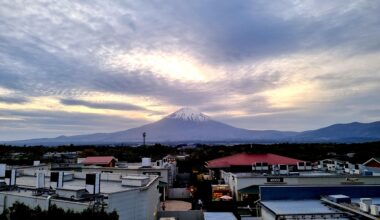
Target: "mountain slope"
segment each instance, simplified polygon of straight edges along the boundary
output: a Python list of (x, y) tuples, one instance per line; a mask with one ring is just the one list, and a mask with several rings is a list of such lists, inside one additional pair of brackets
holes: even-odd
[(365, 141), (380, 140), (380, 121), (376, 122), (368, 123), (363, 123), (355, 122), (347, 124), (337, 124), (333, 125), (323, 128), (315, 130), (301, 132), (301, 133), (295, 136), (293, 140), (299, 141), (316, 142), (336, 141), (337, 142), (350, 142)]
[(216, 121), (204, 114), (193, 109), (187, 108), (183, 108), (173, 113), (158, 121), (135, 128), (117, 132), (70, 136), (60, 136), (56, 138), (48, 138), (6, 142), (6, 144), (21, 145), (53, 145), (76, 144), (102, 144), (125, 143), (142, 143), (142, 133), (146, 131), (147, 137), (147, 141), (151, 143), (158, 142), (164, 143), (177, 142), (360, 142), (380, 140), (380, 122), (367, 123), (338, 124), (315, 130), (300, 132), (289, 132), (270, 130), (259, 131), (238, 128)]

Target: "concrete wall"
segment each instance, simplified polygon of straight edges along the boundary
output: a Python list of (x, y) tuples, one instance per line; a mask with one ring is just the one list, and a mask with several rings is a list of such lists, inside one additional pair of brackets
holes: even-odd
[(160, 169), (152, 168), (134, 169), (124, 168), (126, 169), (120, 168), (89, 168), (83, 167), (82, 170), (83, 173), (85, 173), (102, 172), (102, 176), (106, 174), (109, 172), (113, 172), (107, 174), (113, 175), (120, 175), (124, 176), (131, 175), (142, 175), (147, 172), (154, 173), (160, 173), (160, 181), (162, 181), (166, 183), (169, 183), (169, 168), (165, 169), (165, 168)]
[(18, 175), (22, 175), (33, 176), (35, 175), (37, 170), (43, 170), (48, 171), (49, 169), (49, 165), (38, 165), (40, 166), (35, 166), (19, 167), (15, 167), (13, 168), (18, 170), (17, 171)]
[[(119, 173), (101, 173), (101, 180), (108, 181), (120, 181), (122, 175)], [(88, 173), (78, 172), (74, 172), (74, 178), (82, 179), (86, 179), (86, 174)], [(90, 173), (94, 173), (92, 172), (87, 172)], [(96, 172), (98, 172), (97, 170)]]
[(187, 188), (170, 188), (168, 192), (168, 198), (173, 199), (185, 199), (190, 198), (190, 193)]
[(119, 216), (119, 220), (155, 220), (159, 206), (159, 197), (160, 195), (157, 188), (158, 184), (157, 180), (143, 190), (139, 189), (120, 192), (109, 194), (108, 199), (109, 205), (107, 209), (110, 212), (116, 210)]
[(261, 218), (265, 220), (275, 220), (276, 218), (276, 216), (270, 211), (265, 207), (263, 206), (261, 206), (261, 214), (262, 212)]
[[(47, 197), (43, 197), (29, 196), (22, 195), (1, 193), (0, 196), (0, 213), (1, 213), (7, 208), (11, 207), (14, 203), (18, 201), (18, 202), (23, 203), (31, 208), (34, 208), (38, 206), (43, 210), (47, 210), (49, 206), (49, 203)], [(87, 208), (88, 208), (88, 204), (61, 200), (51, 199), (50, 201), (50, 205), (55, 204), (59, 207), (65, 210), (71, 209), (72, 210), (78, 212), (80, 212)]]
[(184, 220), (204, 220), (203, 212), (198, 210), (190, 210), (188, 211), (162, 211), (158, 212), (157, 220), (158, 219), (162, 217), (176, 217), (177, 219)]

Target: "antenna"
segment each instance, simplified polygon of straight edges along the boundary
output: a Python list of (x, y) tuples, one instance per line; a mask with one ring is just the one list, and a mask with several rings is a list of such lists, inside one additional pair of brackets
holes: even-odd
[(146, 144), (146, 132), (143, 132), (142, 137), (143, 135), (143, 146), (147, 145)]

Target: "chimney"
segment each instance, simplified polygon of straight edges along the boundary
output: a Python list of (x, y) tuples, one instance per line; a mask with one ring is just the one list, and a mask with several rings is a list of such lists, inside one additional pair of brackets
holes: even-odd
[(60, 172), (51, 172), (50, 179), (50, 186), (53, 188), (62, 188), (63, 186), (63, 182), (64, 172), (62, 171), (58, 171)]
[(99, 194), (100, 192), (100, 173), (89, 173), (91, 174), (86, 174), (86, 190), (91, 194)]
[(5, 176), (6, 182), (8, 186), (15, 186), (16, 184), (16, 170), (14, 169), (10, 169), (12, 170), (6, 170), (5, 172)]

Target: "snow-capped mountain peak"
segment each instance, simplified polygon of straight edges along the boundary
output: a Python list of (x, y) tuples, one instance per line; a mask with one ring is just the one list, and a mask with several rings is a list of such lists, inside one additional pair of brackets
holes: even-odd
[(202, 122), (211, 120), (212, 119), (208, 116), (192, 108), (188, 108), (182, 108), (175, 112), (167, 116), (166, 118), (177, 119), (188, 121), (193, 121)]

